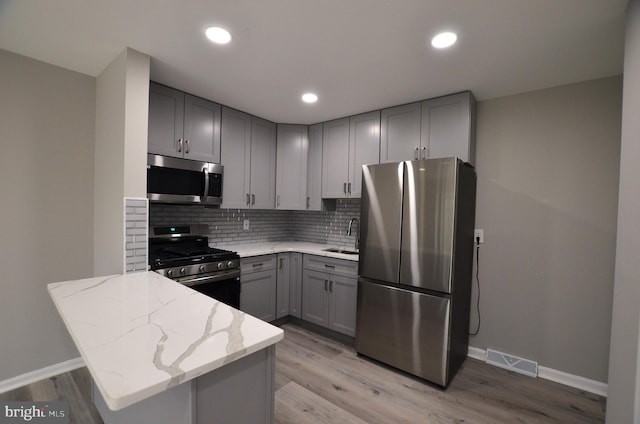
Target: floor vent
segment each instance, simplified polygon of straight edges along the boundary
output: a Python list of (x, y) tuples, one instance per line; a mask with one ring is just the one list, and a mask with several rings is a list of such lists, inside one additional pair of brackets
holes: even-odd
[(487, 349), (486, 363), (512, 371), (518, 373), (533, 377), (537, 377), (538, 371), (538, 364), (536, 362), (508, 354), (493, 350)]

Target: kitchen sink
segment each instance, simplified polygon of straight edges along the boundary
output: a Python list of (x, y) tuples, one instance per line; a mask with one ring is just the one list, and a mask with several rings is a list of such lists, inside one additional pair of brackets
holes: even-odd
[(335, 253), (347, 254), (352, 255), (358, 255), (359, 253), (358, 251), (341, 248), (326, 248), (328, 249), (323, 249), (323, 251)]

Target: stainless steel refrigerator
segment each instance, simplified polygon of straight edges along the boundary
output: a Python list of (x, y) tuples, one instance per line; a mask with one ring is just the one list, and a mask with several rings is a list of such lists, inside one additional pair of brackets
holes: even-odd
[(363, 175), (361, 207), (361, 235), (355, 348), (357, 352), (440, 385), (446, 387), (467, 356), (470, 301), (473, 262), (476, 177), (473, 167), (454, 157), (363, 166)]

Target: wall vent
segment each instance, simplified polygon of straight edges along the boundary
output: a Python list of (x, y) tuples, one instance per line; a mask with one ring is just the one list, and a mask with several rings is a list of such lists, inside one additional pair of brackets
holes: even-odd
[(529, 360), (505, 353), (497, 351), (491, 349), (487, 349), (486, 363), (502, 368), (532, 377), (537, 377), (538, 371), (538, 366), (537, 362)]

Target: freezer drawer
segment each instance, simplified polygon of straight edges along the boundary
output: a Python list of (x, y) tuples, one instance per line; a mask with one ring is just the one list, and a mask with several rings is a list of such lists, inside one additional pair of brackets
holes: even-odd
[(358, 283), (357, 316), (355, 347), (357, 352), (445, 387), (448, 382), (448, 352), (451, 300), (447, 297), (438, 297), (374, 283), (361, 278)]

